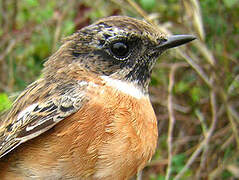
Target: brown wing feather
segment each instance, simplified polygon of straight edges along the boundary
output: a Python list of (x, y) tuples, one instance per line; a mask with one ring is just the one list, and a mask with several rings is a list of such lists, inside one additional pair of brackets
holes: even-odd
[[(74, 113), (79, 110), (86, 100), (84, 93), (85, 89), (88, 84), (87, 82), (81, 83), (81, 81), (76, 81), (68, 83), (61, 85), (47, 86), (45, 81), (41, 79), (29, 86), (19, 97), (15, 102), (11, 110), (10, 110), (0, 128), (0, 158), (15, 148), (22, 143), (27, 141), (33, 138), (38, 136), (51, 128), (56, 124), (68, 116)], [(28, 99), (29, 102), (25, 103), (24, 99)]]

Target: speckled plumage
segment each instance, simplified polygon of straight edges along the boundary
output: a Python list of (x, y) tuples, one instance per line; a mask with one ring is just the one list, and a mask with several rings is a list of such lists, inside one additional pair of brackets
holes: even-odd
[[(113, 179), (128, 179), (144, 167), (151, 158), (155, 150), (157, 142), (157, 121), (148, 96), (148, 86), (152, 69), (158, 56), (165, 50), (164, 43), (168, 43), (167, 48), (173, 47), (191, 41), (192, 37), (184, 37), (185, 42), (177, 42), (170, 46), (170, 42), (152, 26), (142, 21), (127, 17), (117, 16), (103, 19), (77, 32), (68, 38), (57, 52), (51, 56), (45, 64), (42, 77), (27, 87), (16, 100), (9, 112), (5, 115), (0, 127), (0, 179)], [(115, 47), (126, 48), (122, 57), (118, 53), (112, 46), (119, 42)]]

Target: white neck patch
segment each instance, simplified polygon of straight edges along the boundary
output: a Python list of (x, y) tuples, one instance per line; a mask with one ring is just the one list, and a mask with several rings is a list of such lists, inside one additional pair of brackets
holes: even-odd
[(105, 80), (107, 85), (117, 89), (118, 90), (126, 94), (138, 99), (142, 99), (141, 98), (146, 96), (142, 91), (142, 90), (135, 85), (135, 84), (121, 80), (114, 79), (107, 76), (101, 76), (102, 79)]

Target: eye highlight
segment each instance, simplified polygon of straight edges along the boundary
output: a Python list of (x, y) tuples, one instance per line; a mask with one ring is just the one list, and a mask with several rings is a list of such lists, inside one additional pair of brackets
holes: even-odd
[(122, 58), (126, 58), (128, 56), (129, 52), (129, 47), (127, 43), (123, 41), (116, 41), (118, 42), (113, 42), (110, 46), (110, 50), (112, 54), (113, 55), (117, 58), (122, 59)]

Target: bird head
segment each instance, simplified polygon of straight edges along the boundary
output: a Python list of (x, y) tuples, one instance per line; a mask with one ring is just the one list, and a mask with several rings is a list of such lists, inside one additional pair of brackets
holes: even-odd
[[(67, 38), (62, 50), (60, 49), (56, 55), (63, 56), (66, 56), (61, 58), (53, 58), (71, 65), (73, 63), (80, 67), (85, 69), (90, 72), (100, 76), (106, 76), (118, 80), (127, 81), (125, 82), (133, 83), (145, 92), (147, 92), (153, 67), (160, 54), (166, 50), (189, 42), (195, 39), (195, 37), (191, 35), (182, 35), (166, 36), (162, 34), (152, 25), (143, 21), (128, 17), (122, 16), (113, 16), (111, 17), (103, 18), (95, 23), (80, 30), (68, 38)], [(66, 68), (65, 63), (62, 67)], [(50, 65), (51, 62), (47, 64)]]

